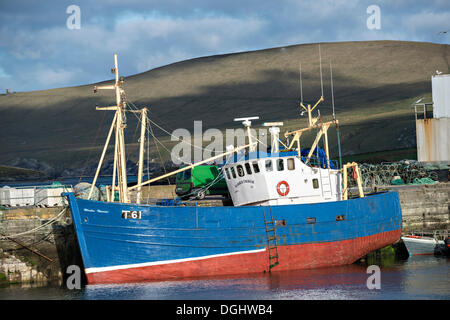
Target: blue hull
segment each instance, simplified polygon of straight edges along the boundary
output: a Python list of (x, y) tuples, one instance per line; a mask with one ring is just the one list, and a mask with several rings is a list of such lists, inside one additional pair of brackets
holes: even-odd
[(300, 269), (351, 263), (371, 251), (392, 243), (400, 238), (402, 223), (400, 203), (397, 192), (385, 192), (344, 201), (267, 207), (257, 206), (235, 207), (198, 207), (142, 205), (113, 203), (76, 199), (73, 193), (65, 194), (69, 202), (86, 273), (90, 283), (117, 282), (192, 277), (208, 275), (235, 274), (268, 270), (271, 257), (265, 221), (272, 211), (275, 228), (279, 265), (272, 270)]

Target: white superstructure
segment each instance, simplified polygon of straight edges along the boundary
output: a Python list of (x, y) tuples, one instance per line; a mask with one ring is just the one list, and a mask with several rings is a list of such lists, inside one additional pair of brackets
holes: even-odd
[(342, 200), (342, 176), (340, 170), (333, 169), (321, 166), (308, 165), (301, 161), (296, 152), (282, 152), (275, 157), (269, 154), (265, 157), (243, 160), (224, 165), (225, 178), (229, 192), (235, 206), (250, 205), (277, 205), (311, 203)]

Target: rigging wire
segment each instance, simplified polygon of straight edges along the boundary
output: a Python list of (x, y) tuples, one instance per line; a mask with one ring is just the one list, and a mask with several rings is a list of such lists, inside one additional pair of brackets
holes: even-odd
[[(333, 82), (332, 64), (330, 59), (330, 67), (331, 85), (332, 105), (332, 116), (334, 122), (336, 119), (335, 114), (334, 89)], [(336, 126), (337, 138), (338, 150), (339, 162), (339, 166), (341, 170), (342, 168), (342, 157), (341, 150), (340, 135), (340, 131), (339, 124), (336, 122), (335, 122)]]
[(302, 82), (302, 75), (301, 62), (299, 66), (299, 70), (300, 86), (301, 102), (302, 104), (303, 102), (303, 97)]
[(103, 127), (103, 124), (105, 119), (106, 113), (103, 113), (100, 123), (101, 124), (97, 127), (97, 131), (95, 137), (94, 136), (92, 147), (90, 148), (89, 149), (88, 155), (85, 162), (83, 166), (83, 169), (80, 175), (78, 183), (82, 182), (81, 181), (91, 156), (92, 151), (95, 145), (99, 135), (100, 131)]
[(323, 98), (323, 84), (322, 71), (321, 56), (321, 48), (319, 43), (319, 55), (320, 67), (320, 71), (321, 87), (321, 94)]
[[(171, 133), (166, 130), (152, 120), (153, 119), (148, 118), (148, 120), (162, 131), (172, 137), (177, 141), (181, 141), (181, 139), (179, 137), (175, 136)], [(182, 142), (186, 143), (195, 148), (202, 150), (206, 150), (212, 152), (215, 150), (211, 149), (210, 149), (197, 146), (183, 140)], [(138, 109), (132, 102), (128, 101), (128, 102), (132, 104), (137, 111)]]
[(331, 87), (332, 103), (332, 117), (334, 121), (335, 119), (335, 111), (334, 96), (333, 79), (332, 66), (331, 59), (330, 62), (330, 71), (331, 83)]
[[(157, 150), (161, 163), (163, 168), (164, 174), (167, 174), (166, 167), (165, 169), (165, 164), (162, 158), (162, 156), (158, 147), (157, 143), (154, 141), (155, 146)], [(150, 122), (149, 124), (149, 128), (152, 135), (153, 137), (154, 135), (153, 130)], [(171, 185), (169, 177), (167, 177), (168, 184)], [(149, 120), (148, 116), (147, 115), (147, 120)], [(148, 143), (149, 145), (149, 142)]]

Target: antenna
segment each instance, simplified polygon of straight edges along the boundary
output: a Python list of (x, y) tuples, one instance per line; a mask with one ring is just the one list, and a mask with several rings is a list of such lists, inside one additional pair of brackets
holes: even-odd
[(269, 130), (271, 134), (272, 141), (271, 142), (271, 153), (278, 153), (279, 151), (279, 134), (280, 130), (279, 126), (283, 126), (283, 122), (267, 122), (263, 123), (263, 126), (268, 127), (270, 127)]
[(300, 62), (299, 69), (300, 85), (301, 101), (302, 104), (303, 102), (303, 98), (302, 83), (302, 73), (301, 64)]
[(332, 103), (332, 118), (335, 119), (335, 113), (334, 96), (333, 79), (332, 68), (332, 64), (330, 59), (330, 69), (331, 83), (331, 87)]
[(252, 138), (250, 129), (251, 125), (251, 121), (249, 120), (258, 120), (259, 118), (259, 116), (254, 116), (256, 117), (235, 118), (234, 121), (242, 121), (242, 123), (247, 130), (248, 137), (249, 141), (249, 146), (250, 144), (249, 151), (251, 152), (256, 150), (256, 146), (253, 146), (252, 143)]
[(322, 71), (321, 58), (321, 54), (320, 43), (319, 45), (319, 57), (320, 67), (320, 71), (321, 87), (321, 95), (323, 98), (323, 86)]

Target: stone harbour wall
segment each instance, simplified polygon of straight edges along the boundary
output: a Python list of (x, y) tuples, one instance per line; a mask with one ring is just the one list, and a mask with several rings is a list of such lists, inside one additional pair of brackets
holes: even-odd
[[(69, 265), (82, 265), (81, 255), (79, 251), (75, 233), (71, 221), (69, 209), (62, 213), (57, 220), (53, 221), (63, 209), (62, 207), (52, 208), (43, 208), (29, 207), (4, 210), (0, 210), (0, 283), (28, 283), (45, 284), (51, 282), (61, 283), (66, 278), (65, 271)], [(30, 230), (36, 231), (23, 235), (17, 235)], [(12, 236), (7, 239), (4, 235)]]
[(402, 211), (403, 233), (408, 233), (416, 230), (431, 230), (448, 229), (450, 226), (450, 204), (449, 200), (450, 188), (450, 182), (441, 182), (431, 185), (392, 186), (387, 188), (392, 190), (396, 190), (399, 194)]

